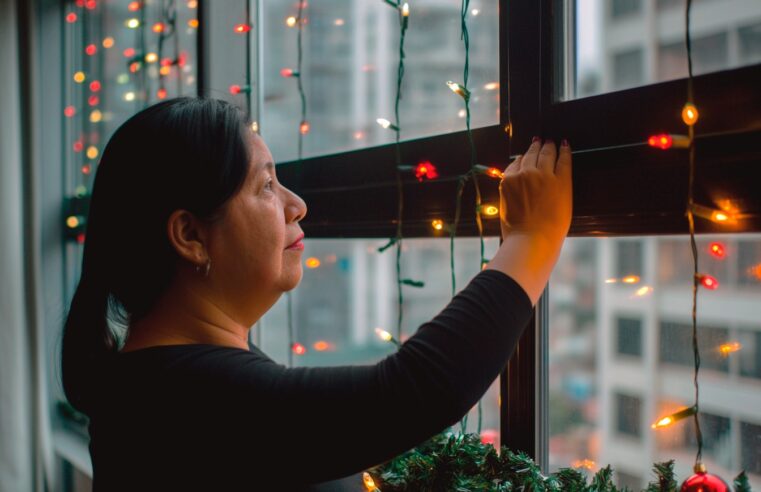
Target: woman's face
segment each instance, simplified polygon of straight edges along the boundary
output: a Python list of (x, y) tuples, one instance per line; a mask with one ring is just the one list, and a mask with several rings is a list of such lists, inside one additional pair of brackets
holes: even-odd
[(242, 322), (258, 317), (262, 308), (266, 311), (283, 293), (296, 287), (302, 278), (302, 257), (303, 245), (300, 241), (303, 235), (299, 222), (306, 215), (307, 207), (303, 200), (278, 182), (271, 153), (260, 136), (251, 131), (249, 135), (252, 152), (249, 173), (240, 191), (228, 202), (223, 218), (212, 226), (208, 248), (211, 259), (210, 280), (233, 315)]

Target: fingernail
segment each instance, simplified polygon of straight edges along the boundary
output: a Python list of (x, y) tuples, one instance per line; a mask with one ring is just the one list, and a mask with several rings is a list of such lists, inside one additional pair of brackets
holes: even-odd
[(568, 147), (569, 145), (567, 139), (563, 138), (561, 142), (561, 145), (564, 147)]
[(540, 141), (542, 139), (538, 136), (534, 136), (532, 140), (532, 144), (533, 143)]

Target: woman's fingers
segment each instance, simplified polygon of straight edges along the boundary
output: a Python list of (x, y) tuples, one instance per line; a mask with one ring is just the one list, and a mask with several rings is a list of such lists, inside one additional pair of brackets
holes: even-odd
[(513, 174), (519, 172), (521, 168), (521, 163), (523, 155), (517, 155), (513, 162), (508, 165), (503, 174), (504, 175)]
[(560, 147), (559, 154), (557, 161), (557, 165), (555, 169), (555, 173), (561, 180), (563, 182), (570, 184), (572, 176), (572, 156), (571, 149), (567, 141), (564, 140)]
[(544, 171), (554, 173), (555, 169), (555, 165), (557, 158), (557, 149), (555, 143), (551, 140), (547, 139), (539, 151), (537, 162), (537, 167), (540, 171)]
[(537, 162), (542, 143), (540, 137), (535, 137), (532, 143), (527, 151), (523, 157), (521, 161), (521, 169), (525, 169), (531, 167), (537, 167)]

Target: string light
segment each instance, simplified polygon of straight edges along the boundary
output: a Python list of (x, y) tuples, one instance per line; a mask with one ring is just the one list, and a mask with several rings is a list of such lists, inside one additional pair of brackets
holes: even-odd
[(71, 216), (67, 217), (66, 222), (67, 227), (72, 228), (77, 228), (80, 224), (82, 222), (81, 217), (77, 216)]
[(105, 37), (102, 42), (102, 46), (107, 49), (113, 47), (115, 42), (113, 37)]
[(291, 352), (297, 355), (304, 355), (307, 351), (306, 347), (303, 344), (296, 342), (292, 344), (291, 348)]
[(76, 13), (72, 12), (66, 15), (66, 22), (71, 23), (75, 23), (77, 19), (77, 17)]
[(101, 121), (102, 117), (102, 115), (100, 111), (96, 109), (90, 114), (90, 121), (93, 123), (97, 123)]
[(658, 134), (649, 137), (648, 142), (648, 146), (659, 148), (663, 150), (667, 150), (671, 148), (689, 148), (690, 144), (690, 140), (689, 137), (683, 135), (669, 134)]
[(86, 77), (84, 73), (84, 72), (79, 71), (74, 74), (73, 78), (76, 83), (82, 83), (85, 81)]
[(308, 121), (301, 121), (299, 130), (301, 135), (305, 135), (309, 132), (311, 127)]
[(140, 10), (141, 6), (141, 2), (137, 1), (133, 1), (128, 4), (128, 10), (132, 12), (134, 12)]
[(163, 33), (165, 30), (165, 24), (162, 22), (156, 22), (152, 27), (152, 31), (155, 33)]
[(320, 260), (318, 258), (314, 257), (310, 257), (305, 260), (305, 264), (308, 268), (313, 269), (318, 268), (321, 264)]
[(234, 31), (239, 34), (243, 34), (247, 33), (251, 30), (251, 26), (249, 24), (241, 23), (242, 24), (238, 24), (234, 27)]
[(70, 118), (74, 116), (76, 114), (76, 110), (74, 106), (67, 106), (64, 110), (64, 114), (65, 116)]
[(377, 489), (374, 481), (371, 475), (367, 472), (363, 472), (363, 483), (366, 488), (368, 492), (374, 492), (380, 490), (378, 489)]
[(286, 18), (286, 25), (289, 27), (293, 27), (295, 26), (297, 21), (295, 16), (290, 16)]
[[(623, 283), (630, 284), (634, 284), (639, 283), (640, 279), (640, 277), (635, 275), (632, 275), (624, 277), (620, 280)], [(610, 284), (617, 283), (620, 279), (613, 278), (612, 278), (604, 280), (606, 284)]]
[(134, 56), (135, 54), (135, 49), (133, 48), (125, 48), (127, 49), (123, 50), (123, 56), (127, 58), (130, 58)]
[(284, 68), (280, 70), (280, 75), (285, 78), (295, 77), (299, 76), (299, 73), (290, 68)]
[(392, 334), (385, 330), (381, 328), (375, 328), (375, 332), (380, 339), (386, 342), (391, 342), (398, 347), (402, 347), (400, 343)]
[(643, 286), (636, 290), (633, 296), (634, 297), (643, 297), (653, 292), (653, 287), (649, 286)]
[(679, 411), (658, 420), (650, 426), (653, 429), (660, 429), (671, 425), (676, 422), (685, 418), (696, 414), (697, 410), (697, 406), (690, 406), (692, 407), (687, 407)]
[(709, 251), (712, 256), (718, 259), (724, 259), (726, 255), (725, 247), (722, 243), (718, 242), (712, 242), (709, 246)]
[(494, 217), (498, 216), (499, 212), (499, 208), (497, 206), (491, 205), (483, 205), (481, 209), (484, 215), (488, 216), (489, 217)]
[(140, 26), (140, 22), (139, 20), (135, 18), (130, 18), (132, 19), (128, 19), (125, 23), (126, 27), (130, 28), (131, 29), (135, 29)]
[(693, 203), (690, 206), (690, 212), (694, 215), (718, 224), (736, 224), (737, 220), (735, 214), (727, 211), (716, 209)]
[(92, 56), (96, 54), (97, 50), (97, 48), (95, 44), (90, 44), (85, 47), (85, 52), (88, 56)]
[(154, 63), (159, 60), (158, 59), (158, 55), (153, 52), (149, 52), (151, 53), (147, 53), (145, 57), (145, 61), (148, 63)]
[(470, 91), (460, 84), (452, 81), (447, 81), (446, 83), (449, 88), (455, 93), (459, 95), (467, 101), (470, 97)]
[(442, 230), (444, 228), (444, 224), (442, 220), (440, 219), (436, 219), (432, 220), (431, 224), (434, 229), (438, 231)]
[(698, 121), (699, 113), (695, 105), (688, 101), (684, 106), (681, 113), (683, 122), (689, 126), (693, 125)]
[(728, 357), (730, 354), (741, 350), (742, 346), (739, 342), (728, 342), (730, 343), (721, 344), (718, 348), (719, 353), (724, 357)]
[(704, 287), (710, 290), (716, 290), (719, 286), (718, 280), (714, 277), (708, 274), (697, 274), (697, 279), (700, 284)]
[(322, 340), (318, 340), (313, 344), (313, 348), (317, 351), (326, 351), (331, 350), (335, 347), (332, 343)]
[(395, 125), (388, 120), (384, 118), (377, 118), (376, 120), (377, 122), (382, 128), (387, 129), (391, 129), (398, 132), (400, 130), (398, 126)]
[(421, 182), (425, 179), (434, 179), (438, 177), (438, 172), (436, 166), (429, 161), (425, 161), (418, 164), (415, 169), (415, 175), (417, 179)]
[(129, 102), (134, 100), (136, 96), (134, 92), (130, 91), (124, 94), (124, 100)]
[(475, 172), (486, 175), (493, 178), (497, 179), (501, 179), (505, 176), (502, 170), (496, 167), (489, 167), (484, 165), (476, 164), (473, 168)]
[(89, 159), (96, 159), (99, 153), (97, 147), (93, 146), (91, 146), (87, 148), (86, 154)]
[(98, 80), (94, 80), (89, 84), (89, 88), (92, 92), (96, 92), (100, 91), (102, 87), (100, 82)]

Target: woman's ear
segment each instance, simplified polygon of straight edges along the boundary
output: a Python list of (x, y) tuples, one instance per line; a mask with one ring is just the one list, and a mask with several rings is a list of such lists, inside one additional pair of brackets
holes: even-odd
[(207, 232), (203, 223), (187, 210), (177, 209), (169, 217), (167, 221), (167, 233), (169, 241), (180, 257), (195, 265), (200, 265), (205, 263), (208, 258), (208, 252), (206, 248), (206, 236)]

